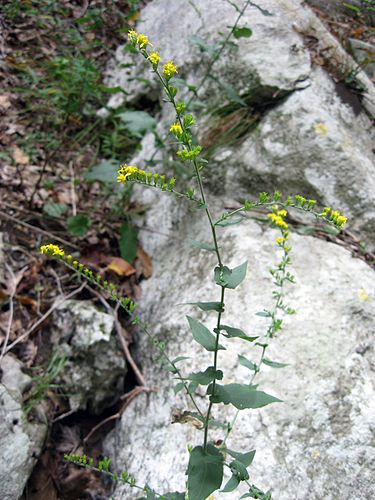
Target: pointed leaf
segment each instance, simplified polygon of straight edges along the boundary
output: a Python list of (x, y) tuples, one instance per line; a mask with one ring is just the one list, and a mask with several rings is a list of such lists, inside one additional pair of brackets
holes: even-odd
[(243, 37), (247, 38), (251, 37), (253, 32), (252, 31), (250, 28), (246, 27), (237, 27), (233, 30), (233, 34), (236, 39)]
[(197, 302), (193, 303), (188, 303), (191, 305), (197, 305), (201, 310), (206, 311), (211, 311), (222, 312), (224, 311), (224, 307), (222, 307), (220, 302)]
[(260, 337), (250, 337), (245, 334), (241, 329), (230, 327), (226, 325), (220, 325), (220, 330), (223, 330), (227, 332), (227, 337), (229, 338), (238, 337), (247, 341), (251, 342), (255, 341), (255, 340)]
[(254, 458), (256, 451), (257, 450), (253, 450), (249, 452), (245, 453), (241, 453), (228, 449), (226, 449), (227, 453), (234, 458), (239, 461), (246, 467), (248, 467), (252, 462)]
[(221, 267), (216, 267), (214, 271), (214, 278), (216, 283), (221, 286), (231, 289), (235, 289), (244, 279), (246, 275), (247, 265), (247, 260), (244, 263), (232, 269), (231, 269), (226, 266)]
[(232, 471), (241, 481), (249, 479), (249, 475), (244, 464), (238, 460), (233, 460), (229, 465)]
[(189, 357), (185, 356), (179, 356), (177, 357), (173, 360), (172, 361), (173, 365), (174, 364), (187, 359), (191, 359)]
[(240, 364), (245, 367), (251, 370), (255, 371), (256, 369), (256, 365), (245, 357), (241, 355), (238, 355), (238, 359)]
[(202, 500), (207, 498), (212, 493), (221, 487), (223, 476), (223, 466), (224, 458), (220, 451), (209, 443), (205, 452), (202, 446), (195, 447), (191, 452), (187, 471), (188, 479), (188, 494), (189, 500)]
[(214, 226), (224, 227), (232, 225), (240, 224), (241, 223), (245, 220), (244, 218), (230, 219), (229, 218), (227, 219), (219, 220), (215, 222)]
[(197, 372), (193, 373), (186, 377), (187, 380), (191, 380), (201, 385), (206, 385), (210, 384), (213, 380), (222, 380), (223, 376), (223, 372), (220, 370), (216, 370), (213, 366), (209, 366), (204, 372)]
[(263, 358), (262, 362), (268, 366), (275, 368), (282, 368), (288, 366), (288, 364), (276, 362), (270, 360), (266, 358)]
[[(216, 337), (212, 334), (210, 330), (201, 323), (193, 318), (187, 315), (187, 317), (189, 324), (194, 340), (204, 347), (207, 351), (216, 351)], [(219, 344), (217, 348), (219, 350), (225, 350), (225, 348)]]
[(261, 391), (254, 390), (254, 386), (234, 383), (232, 384), (222, 385), (216, 384), (215, 389), (215, 394), (212, 394), (212, 384), (208, 386), (207, 393), (210, 397), (210, 401), (214, 403), (218, 403), (231, 404), (238, 409), (253, 409), (262, 407), (275, 402), (281, 402), (281, 400)]
[(121, 225), (120, 232), (120, 237), (119, 242), (120, 254), (123, 259), (132, 264), (136, 257), (138, 245), (137, 233), (137, 229), (131, 223), (125, 222)]
[(184, 383), (182, 382), (177, 383), (174, 387), (174, 393), (175, 395), (179, 392), (184, 389)]
[(211, 244), (207, 244), (209, 243), (202, 242), (192, 239), (190, 241), (191, 246), (204, 250), (211, 252), (215, 252), (215, 247)]
[(224, 488), (219, 491), (223, 492), (230, 492), (236, 489), (240, 482), (240, 480), (234, 475), (232, 475), (232, 476), (226, 484)]

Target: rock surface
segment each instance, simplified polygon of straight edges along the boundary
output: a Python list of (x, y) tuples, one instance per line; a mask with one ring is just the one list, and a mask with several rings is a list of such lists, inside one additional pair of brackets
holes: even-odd
[[(337, 207), (351, 218), (351, 229), (373, 247), (375, 243), (375, 169), (373, 148), (374, 136), (370, 120), (358, 101), (343, 84), (336, 84), (324, 69), (313, 65), (309, 50), (304, 43), (303, 33), (324, 38), (324, 51), (328, 43), (334, 46), (330, 54), (340, 67), (350, 67), (350, 62), (342, 60), (342, 50), (308, 7), (304, 7), (299, 0), (264, 0), (260, 5), (274, 15), (265, 16), (255, 8), (248, 8), (239, 26), (250, 26), (253, 32), (251, 37), (238, 39), (238, 50), (226, 52), (214, 65), (211, 73), (223, 83), (232, 85), (249, 106), (249, 116), (238, 104), (228, 108), (235, 111), (218, 120), (216, 116), (196, 112), (199, 123), (204, 122), (204, 133), (200, 138), (206, 149), (210, 147), (210, 138), (222, 144), (210, 151), (211, 183), (217, 193), (226, 193), (238, 199), (261, 190), (278, 188), (317, 198), (324, 205)], [(235, 22), (238, 13), (225, 1), (209, 2), (201, 0), (170, 3), (166, 0), (154, 0), (143, 9), (139, 29), (146, 33), (165, 58), (173, 58), (179, 68), (179, 77), (193, 84), (200, 84), (208, 64), (208, 59), (191, 41), (191, 36), (198, 36), (212, 44), (218, 37), (218, 33)], [(136, 66), (126, 64), (135, 61), (120, 47), (117, 53), (117, 64), (110, 71), (108, 84), (121, 85), (129, 94), (128, 101), (135, 103), (144, 97), (158, 101), (163, 96), (156, 80), (140, 58), (136, 59)], [(223, 110), (228, 101), (225, 90), (209, 77), (199, 91), (199, 97), (210, 111)], [(240, 120), (251, 120), (255, 113), (260, 122), (233, 144), (229, 144), (222, 131), (237, 114)], [(159, 122), (158, 133), (165, 134), (174, 116), (170, 107), (164, 105)], [(375, 109), (374, 85), (364, 76), (368, 93), (369, 109)], [(117, 95), (110, 100), (110, 105), (116, 107), (124, 98)], [(149, 78), (147, 86), (133, 76)], [(152, 147), (149, 155), (141, 154), (143, 162), (152, 156)], [(178, 29), (174, 20), (179, 18)]]
[(22, 363), (10, 354), (4, 357), (1, 364), (2, 374), (0, 389), (0, 496), (1, 500), (14, 500), (20, 498), (29, 477), (36, 463), (40, 453), (47, 433), (47, 424), (34, 421), (28, 423), (22, 409), (22, 395), (30, 386), (32, 379), (21, 371)]
[(63, 383), (67, 385), (71, 410), (86, 409), (95, 414), (101, 413), (103, 409), (115, 403), (121, 394), (122, 386), (126, 370), (126, 366), (122, 352), (118, 345), (114, 332), (114, 318), (108, 314), (99, 311), (90, 302), (70, 300), (64, 303), (56, 310), (51, 328), (52, 332), (51, 340), (57, 353), (67, 355), (67, 361), (60, 376)]
[[(285, 319), (285, 330), (274, 339), (269, 349), (269, 359), (290, 364), (281, 371), (265, 366), (258, 380), (263, 390), (286, 401), (262, 409), (242, 412), (229, 442), (231, 448), (240, 451), (258, 450), (251, 471), (251, 481), (264, 490), (271, 488), (275, 500), (326, 500), (347, 499), (366, 500), (375, 496), (374, 395), (374, 340), (375, 284), (374, 273), (364, 262), (355, 259), (344, 249), (323, 241), (292, 233), (293, 269), (298, 284), (289, 289), (289, 303), (298, 313)], [(241, 25), (249, 25), (255, 34), (249, 39), (240, 39), (237, 56), (225, 58), (215, 66), (215, 73), (238, 88), (243, 96), (257, 88), (257, 96), (267, 100), (279, 91), (284, 98), (276, 102), (262, 117), (256, 129), (248, 132), (241, 143), (234, 146), (225, 145), (215, 151), (205, 181), (210, 190), (209, 205), (218, 216), (224, 206), (260, 190), (278, 188), (315, 197), (323, 204), (336, 206), (351, 216), (350, 227), (369, 240), (373, 237), (375, 225), (374, 194), (375, 167), (372, 161), (370, 122), (365, 114), (344, 103), (334, 83), (323, 69), (313, 67), (300, 35), (292, 27), (305, 13), (298, 0), (265, 0), (261, 5), (274, 13), (274, 17), (265, 17), (255, 9), (249, 10)], [(170, 356), (185, 355), (191, 357), (183, 365), (186, 374), (212, 365), (212, 356), (193, 341), (184, 315), (188, 314), (202, 321), (210, 328), (214, 327), (214, 315), (197, 311), (180, 303), (218, 300), (219, 289), (211, 280), (215, 259), (211, 254), (190, 247), (188, 237), (208, 242), (210, 233), (202, 212), (196, 211), (166, 195), (140, 187), (136, 191), (137, 200), (152, 208), (147, 214), (147, 228), (155, 232), (141, 232), (141, 244), (154, 258), (153, 277), (143, 284), (141, 317), (166, 344)], [(106, 454), (114, 458), (114, 470), (130, 470), (140, 483), (148, 483), (159, 492), (184, 490), (188, 457), (186, 444), (201, 444), (202, 432), (189, 424), (171, 424), (172, 414), (191, 408), (182, 395), (174, 396), (171, 376), (162, 370), (157, 355), (146, 339), (139, 336), (138, 357), (148, 384), (159, 387), (156, 394), (138, 396), (126, 410), (119, 426), (106, 440)], [(275, 240), (277, 232), (250, 220), (241, 225), (222, 229), (221, 246), (225, 264), (233, 267), (248, 259), (248, 278), (235, 292), (228, 291), (224, 319), (226, 324), (244, 329), (249, 335), (263, 335), (267, 326), (266, 320), (254, 314), (272, 303), (272, 286), (268, 269), (278, 261)], [(143, 11), (139, 30), (147, 33), (161, 52), (173, 57), (189, 81), (198, 82), (204, 73), (204, 57), (196, 64), (198, 52), (187, 41), (188, 35), (196, 34), (214, 39), (218, 31), (233, 23), (236, 16), (226, 2), (184, 1), (171, 4), (165, 0), (154, 0)], [(219, 366), (225, 373), (225, 383), (248, 381), (248, 371), (237, 363), (237, 352), (255, 361), (260, 354), (256, 347), (233, 339), (219, 355)], [(147, 90), (134, 81), (129, 82), (127, 70), (117, 69), (114, 83), (124, 85), (134, 103), (148, 92), (148, 97), (161, 96), (154, 83)], [(219, 106), (224, 96), (210, 80), (199, 95), (211, 106)], [(152, 136), (145, 136), (143, 146), (134, 163), (142, 166), (154, 151)], [(162, 133), (173, 118), (170, 109), (163, 108), (158, 130)], [(118, 485), (113, 495), (116, 500), (140, 497)], [(222, 420), (231, 420), (233, 411), (221, 406), (216, 416)], [(215, 499), (241, 497), (236, 494), (215, 494)], [(222, 438), (221, 432), (211, 432), (210, 439)], [(139, 64), (137, 76), (148, 76)], [(126, 61), (119, 50), (119, 61)]]

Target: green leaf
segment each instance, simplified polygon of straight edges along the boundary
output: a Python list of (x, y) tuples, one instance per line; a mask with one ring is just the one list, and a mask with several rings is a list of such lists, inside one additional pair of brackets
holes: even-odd
[(249, 475), (244, 464), (238, 460), (233, 460), (229, 465), (232, 471), (241, 481), (249, 479)]
[(230, 218), (216, 221), (214, 224), (215, 226), (224, 227), (232, 225), (234, 225), (242, 223), (245, 219), (241, 217), (242, 218), (232, 219)]
[(253, 386), (243, 384), (231, 383), (233, 384), (222, 385), (216, 384), (215, 389), (215, 394), (212, 394), (212, 384), (208, 386), (207, 393), (210, 397), (210, 402), (217, 403), (231, 404), (240, 410), (245, 409), (250, 409), (260, 408), (274, 402), (281, 402), (281, 400), (261, 391), (255, 390)]
[(64, 214), (68, 208), (66, 204), (62, 203), (47, 203), (43, 205), (43, 212), (52, 217), (54, 217), (58, 218)]
[(190, 359), (189, 357), (185, 356), (179, 356), (177, 357), (173, 360), (172, 361), (173, 364), (175, 364), (181, 361), (188, 359)]
[(238, 359), (240, 364), (245, 367), (251, 370), (255, 371), (256, 369), (256, 365), (245, 357), (241, 355), (238, 355)]
[(96, 88), (102, 92), (107, 94), (111, 94), (122, 93), (126, 95), (128, 95), (128, 93), (122, 88), (120, 86), (110, 87), (104, 85), (100, 85)]
[(72, 216), (67, 218), (67, 224), (68, 230), (72, 235), (80, 237), (85, 235), (91, 226), (91, 220), (85, 215), (75, 215), (77, 216)]
[(256, 451), (257, 450), (253, 450), (249, 452), (245, 453), (240, 453), (226, 448), (226, 452), (231, 456), (242, 463), (245, 467), (248, 467), (252, 462), (254, 458)]
[(224, 457), (216, 447), (208, 443), (206, 451), (205, 452), (202, 446), (196, 446), (191, 452), (187, 471), (188, 479), (188, 494), (189, 500), (202, 500), (207, 498), (212, 493), (220, 488), (223, 477), (223, 467)]
[(236, 475), (233, 474), (232, 476), (226, 484), (224, 488), (219, 491), (223, 492), (230, 492), (236, 489), (240, 482)]
[(361, 8), (357, 6), (343, 2), (343, 4), (342, 5), (351, 10), (357, 13), (361, 13)]
[[(216, 351), (216, 337), (212, 334), (210, 330), (201, 323), (193, 318), (187, 315), (187, 317), (189, 324), (194, 340), (204, 347), (208, 351)], [(225, 348), (219, 344), (217, 350), (225, 350)]]
[(144, 111), (127, 111), (118, 115), (129, 131), (131, 133), (135, 136), (141, 138), (146, 132), (154, 130), (156, 126), (156, 120), (150, 115)]
[(197, 248), (205, 250), (211, 252), (215, 252), (215, 248), (213, 245), (195, 240), (191, 238), (190, 242), (191, 246)]
[(220, 302), (197, 302), (193, 303), (187, 303), (189, 304), (198, 306), (201, 310), (206, 311), (211, 311), (222, 312), (224, 311), (224, 307), (222, 307)]
[(182, 382), (180, 382), (175, 385), (173, 390), (175, 395), (179, 392), (184, 389), (184, 383)]
[(231, 289), (235, 289), (244, 279), (246, 275), (247, 266), (247, 262), (245, 262), (238, 267), (231, 269), (226, 266), (221, 267), (216, 267), (214, 271), (214, 278), (216, 283), (221, 286)]
[(208, 44), (205, 40), (200, 37), (195, 35), (192, 35), (188, 37), (188, 41), (192, 44), (197, 46), (202, 52), (206, 52), (212, 59), (216, 56), (218, 49), (215, 45)]
[(137, 234), (137, 230), (131, 223), (125, 222), (121, 225), (120, 232), (120, 237), (119, 242), (120, 254), (123, 259), (132, 264), (136, 256), (138, 244)]
[(255, 341), (255, 340), (260, 337), (250, 337), (245, 334), (241, 329), (235, 328), (225, 325), (220, 325), (220, 330), (223, 330), (227, 332), (227, 337), (229, 338), (238, 337), (247, 341), (251, 342)]
[(252, 36), (253, 33), (251, 29), (247, 27), (237, 27), (233, 30), (233, 34), (236, 39), (238, 39), (242, 37), (248, 38)]
[[(247, 106), (246, 102), (240, 97), (236, 89), (231, 84), (227, 83), (224, 82), (218, 79), (215, 79), (219, 85), (224, 91), (227, 97), (230, 101), (245, 107)], [(240, 219), (241, 221), (244, 219)]]
[(201, 385), (206, 385), (210, 384), (214, 380), (222, 380), (223, 376), (223, 372), (220, 370), (215, 370), (214, 366), (209, 366), (204, 372), (197, 372), (193, 373), (186, 377), (187, 380), (190, 380), (195, 382)]
[(167, 493), (162, 495), (162, 499), (165, 500), (185, 500), (186, 496), (186, 494), (185, 493), (175, 492), (170, 492), (172, 493)]
[(259, 312), (256, 313), (257, 316), (264, 317), (270, 317), (272, 316), (270, 312), (266, 310)]
[(276, 362), (270, 360), (266, 358), (263, 358), (262, 362), (268, 366), (275, 368), (282, 368), (288, 366), (288, 364)]
[(86, 172), (84, 176), (85, 180), (93, 182), (98, 181), (104, 183), (115, 183), (117, 176), (117, 172), (119, 168), (119, 162), (114, 159), (110, 160), (103, 160), (98, 164), (93, 167), (89, 172)]

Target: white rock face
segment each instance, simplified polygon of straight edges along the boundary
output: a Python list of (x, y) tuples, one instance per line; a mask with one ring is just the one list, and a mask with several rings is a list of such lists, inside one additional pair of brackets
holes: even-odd
[[(259, 124), (233, 145), (225, 145), (221, 131), (233, 114), (219, 120), (213, 115), (195, 113), (200, 124), (204, 123), (203, 145), (210, 137), (223, 144), (211, 153), (211, 186), (217, 191), (239, 199), (266, 189), (281, 189), (285, 192), (317, 198), (321, 204), (339, 209), (351, 218), (351, 229), (367, 242), (371, 248), (375, 246), (375, 169), (373, 147), (375, 135), (368, 117), (354, 97), (342, 84), (337, 85), (323, 69), (312, 65), (309, 51), (304, 44), (303, 33), (324, 38), (321, 48), (327, 51), (327, 46), (337, 44), (309, 9), (298, 0), (263, 0), (260, 5), (274, 15), (265, 16), (255, 8), (248, 7), (239, 26), (250, 26), (253, 32), (251, 37), (238, 39), (238, 50), (226, 51), (213, 67), (212, 74), (224, 83), (232, 85), (255, 112), (267, 103), (270, 107), (262, 110)], [(211, 43), (218, 39), (218, 32), (234, 24), (238, 13), (224, 0), (209, 2), (205, 0), (170, 2), (166, 0), (154, 0), (143, 9), (138, 29), (147, 34), (165, 59), (173, 59), (179, 67), (179, 76), (194, 84), (199, 84), (207, 68), (209, 58), (188, 40), (193, 34)], [(122, 67), (135, 60), (120, 47), (117, 53), (117, 60), (108, 77), (108, 84), (121, 85), (129, 94), (128, 101), (136, 102), (143, 97), (160, 101), (162, 94), (158, 83), (141, 57), (135, 58), (136, 66)], [(208, 110), (214, 111), (223, 107), (228, 101), (224, 90), (209, 77), (198, 93)], [(170, 106), (164, 105), (158, 131), (164, 136), (174, 116)], [(375, 93), (373, 84), (366, 78), (367, 93), (365, 99), (371, 109), (375, 109)], [(112, 96), (110, 105), (116, 107), (122, 102), (123, 96)], [(334, 47), (329, 54), (340, 59), (343, 51)], [(349, 61), (339, 60), (337, 65), (350, 68)], [(149, 85), (142, 84), (135, 76), (149, 79)], [(150, 155), (140, 153), (143, 162), (152, 156)], [(183, 98), (187, 90), (182, 89), (180, 94)]]
[(34, 421), (28, 422), (22, 410), (22, 394), (31, 385), (31, 378), (21, 371), (22, 363), (11, 355), (6, 355), (1, 363), (2, 373), (0, 388), (0, 496), (1, 500), (14, 500), (20, 498), (30, 474), (38, 459), (47, 433), (47, 426), (43, 423)]
[[(375, 452), (373, 440), (374, 389), (374, 335), (375, 283), (373, 271), (361, 261), (353, 259), (347, 251), (330, 243), (292, 234), (293, 268), (298, 284), (289, 289), (288, 300), (298, 315), (288, 317), (286, 330), (273, 340), (269, 352), (269, 359), (289, 363), (288, 367), (281, 370), (264, 367), (259, 380), (262, 389), (286, 402), (257, 410), (242, 411), (236, 430), (228, 444), (231, 448), (242, 452), (257, 449), (256, 457), (251, 469), (251, 480), (263, 489), (271, 488), (277, 500), (357, 498), (365, 500), (375, 495), (372, 477), (375, 471)], [(184, 473), (188, 459), (186, 444), (200, 444), (203, 434), (189, 425), (171, 424), (171, 415), (177, 409), (193, 409), (182, 397), (175, 397), (171, 388), (172, 381), (170, 375), (161, 370), (156, 355), (146, 338), (139, 338), (138, 354), (149, 385), (157, 385), (158, 392), (149, 396), (139, 396), (126, 411), (118, 428), (107, 441), (107, 453), (116, 458), (115, 469), (129, 469), (141, 483), (146, 482), (160, 491), (183, 491), (185, 479)], [(184, 315), (188, 313), (213, 329), (215, 314), (195, 311), (192, 307), (175, 305), (186, 302), (218, 300), (219, 289), (212, 281), (213, 256), (205, 252), (189, 248), (185, 237), (188, 233), (202, 240), (207, 239), (208, 227), (200, 213), (187, 213), (167, 244), (158, 247), (153, 278), (144, 283), (141, 316), (166, 343), (171, 356), (186, 355), (191, 358), (183, 365), (186, 373), (203, 369), (212, 362), (212, 355), (203, 350), (193, 341)], [(244, 329), (249, 335), (263, 335), (268, 321), (254, 314), (271, 304), (271, 280), (267, 270), (277, 261), (276, 230), (265, 230), (252, 221), (235, 228), (222, 230), (222, 250), (229, 267), (249, 260), (248, 279), (235, 291), (228, 291), (223, 323)], [(240, 353), (256, 362), (260, 349), (242, 341), (232, 341), (219, 354), (219, 366), (225, 373), (225, 383), (236, 381), (246, 382), (249, 372), (238, 364), (236, 354)], [(215, 416), (228, 421), (234, 412), (221, 405)], [(138, 498), (122, 487), (117, 487), (114, 498)], [(211, 439), (223, 437), (219, 432), (212, 432)], [(149, 236), (143, 241), (147, 248)], [(229, 497), (214, 495), (217, 499)]]
[(126, 370), (124, 358), (114, 333), (114, 318), (108, 314), (98, 311), (90, 302), (70, 300), (64, 303), (55, 311), (52, 328), (51, 340), (58, 352), (67, 355), (68, 359), (60, 376), (63, 383), (67, 384), (70, 407), (75, 410), (87, 408), (94, 413), (100, 413), (104, 408), (113, 404), (118, 400)]

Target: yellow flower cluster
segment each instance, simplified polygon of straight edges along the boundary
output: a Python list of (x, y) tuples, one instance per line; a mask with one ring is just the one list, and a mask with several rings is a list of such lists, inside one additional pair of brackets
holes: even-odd
[(330, 220), (332, 220), (338, 227), (342, 228), (345, 225), (347, 221), (347, 217), (341, 215), (339, 211), (333, 211), (333, 210), (331, 211)]
[(279, 210), (274, 213), (270, 213), (266, 216), (279, 228), (283, 230), (284, 230), (288, 229), (288, 225), (283, 218), (287, 216), (287, 211), (285, 210)]
[(160, 56), (159, 52), (155, 51), (149, 54), (148, 59), (154, 66), (157, 66), (160, 60)]
[(146, 173), (142, 170), (140, 170), (135, 166), (129, 166), (125, 164), (121, 165), (119, 170), (118, 171), (117, 181), (124, 184), (127, 182), (128, 177), (136, 173)]
[(137, 37), (137, 43), (140, 49), (145, 49), (149, 43), (149, 40), (147, 36), (143, 34), (139, 34)]
[(163, 73), (166, 79), (169, 80), (174, 74), (178, 72), (177, 69), (177, 68), (172, 61), (168, 61), (170, 62), (165, 63), (163, 67)]
[(65, 253), (63, 249), (62, 249), (58, 246), (53, 244), (49, 244), (47, 245), (42, 245), (40, 248), (40, 252), (43, 254), (52, 255), (50, 256), (64, 257)]
[(177, 121), (170, 126), (170, 132), (178, 138), (183, 134), (183, 130), (181, 126)]

